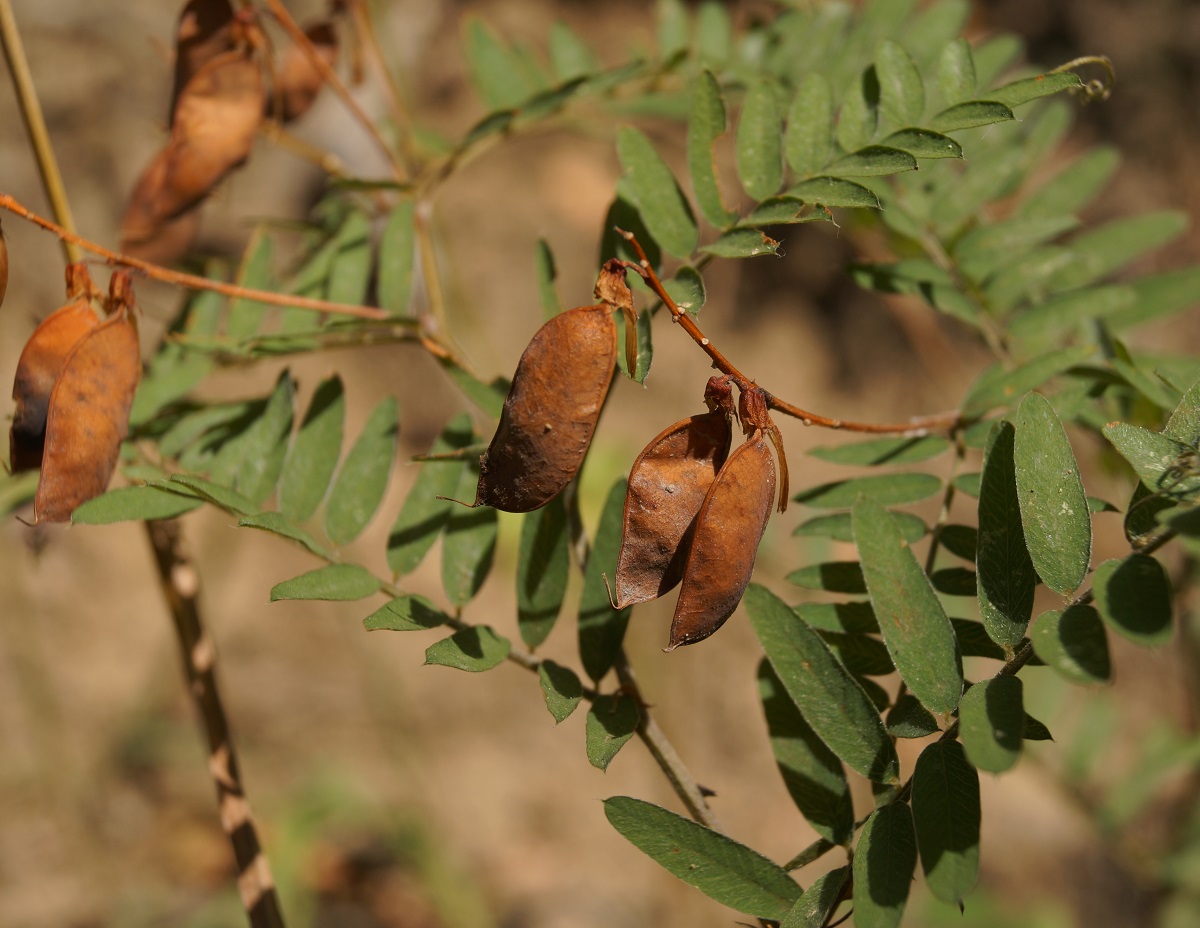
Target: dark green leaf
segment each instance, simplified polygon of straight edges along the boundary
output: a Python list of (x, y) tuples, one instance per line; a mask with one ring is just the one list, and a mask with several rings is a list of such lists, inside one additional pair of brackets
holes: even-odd
[(879, 639), (866, 635), (823, 630), (818, 633), (847, 669), (856, 676), (885, 676), (894, 672), (895, 668), (885, 645)]
[(185, 474), (174, 474), (165, 486), (170, 489), (177, 486), (213, 503), (219, 507), (239, 516), (249, 515), (258, 511), (258, 506), (235, 491), (196, 476)]
[(790, 699), (768, 661), (764, 659), (758, 669), (759, 688), (773, 751), (779, 771), (796, 806), (818, 834), (835, 844), (844, 844), (852, 838), (854, 827), (854, 813), (847, 780), (840, 761), (816, 735)]
[(826, 562), (808, 565), (788, 573), (786, 578), (789, 582), (805, 588), (852, 594), (862, 594), (867, 592), (860, 564), (856, 560), (843, 562)]
[[(841, 512), (828, 515), (818, 516), (799, 525), (792, 533), (797, 536), (828, 537), (840, 541), (850, 542), (854, 540), (850, 514), (845, 512)], [(890, 512), (906, 541), (911, 544), (921, 539), (928, 532), (925, 523), (918, 517), (906, 512)]]
[(954, 741), (938, 741), (926, 747), (917, 760), (913, 776), (912, 811), (920, 857), (927, 884), (934, 896), (948, 903), (959, 905), (978, 879), (981, 806), (978, 774), (964, 755), (963, 746)]
[(943, 594), (948, 595), (968, 597), (976, 597), (977, 584), (975, 572), (966, 568), (958, 567), (950, 567), (936, 570), (930, 575), (930, 581), (934, 589)]
[(1048, 728), (1041, 722), (1030, 715), (1026, 714), (1024, 722), (1024, 739), (1032, 741), (1052, 741), (1054, 740)]
[(570, 669), (550, 660), (542, 660), (538, 666), (539, 680), (547, 708), (557, 724), (569, 717), (582, 699), (582, 685), (577, 675)]
[(330, 491), (325, 513), (325, 531), (335, 545), (347, 544), (360, 534), (376, 512), (384, 495), (395, 455), (398, 429), (397, 408), (394, 398), (387, 397), (374, 408), (358, 438), (349, 450)]
[(928, 123), (928, 128), (943, 133), (962, 129), (973, 128), (1015, 119), (1011, 108), (1001, 103), (984, 100), (974, 100), (953, 105), (937, 114)]
[[(695, 316), (706, 303), (706, 293), (703, 278), (695, 268), (689, 265), (683, 265), (676, 271), (675, 276), (664, 281), (664, 287), (680, 308), (691, 315)], [(649, 314), (644, 312), (639, 317), (639, 323), (642, 316), (646, 317), (649, 325)]]
[(1015, 428), (1005, 420), (993, 425), (988, 441), (979, 496), (979, 534), (976, 560), (980, 614), (989, 637), (1004, 647), (1014, 648), (1023, 638), (1031, 616), (1037, 577), (1026, 544), (1022, 522), (1014, 462)]
[(410, 631), (428, 630), (450, 622), (449, 616), (438, 610), (424, 596), (406, 595), (394, 599), (363, 620), (364, 627), (369, 631), (379, 630)]
[(1096, 610), (1090, 606), (1076, 605), (1064, 611), (1056, 610), (1042, 613), (1034, 623), (1031, 638), (1036, 654), (1049, 666), (1071, 682), (1089, 684), (1106, 682), (1111, 676), (1111, 666), (1104, 626)]
[[(250, 289), (270, 289), (270, 281), (272, 257), (272, 241), (261, 227), (256, 230), (247, 246), (235, 281), (239, 286)], [(258, 333), (263, 323), (267, 308), (265, 304), (241, 298), (231, 301), (226, 331), (227, 336), (232, 342), (237, 343)]]
[(920, 501), (938, 492), (942, 487), (942, 481), (934, 475), (920, 473), (898, 473), (856, 478), (820, 485), (794, 495), (793, 500), (814, 508), (849, 508), (860, 495), (869, 497), (884, 505), (901, 505)]
[(413, 266), (416, 246), (415, 239), (415, 208), (413, 199), (406, 197), (399, 202), (389, 215), (380, 237), (377, 288), (380, 307), (393, 316), (408, 316), (412, 286)]
[(1030, 78), (1016, 81), (988, 91), (987, 98), (1012, 107), (1074, 87), (1082, 87), (1082, 82), (1078, 76), (1070, 72), (1061, 72), (1040, 75)]
[(907, 804), (892, 802), (875, 810), (868, 819), (860, 836), (853, 860), (853, 901), (856, 928), (894, 928), (899, 924), (909, 893), (917, 861), (917, 846), (912, 814)]
[(1172, 607), (1170, 582), (1161, 564), (1154, 557), (1135, 553), (1124, 559), (1111, 559), (1097, 566), (1092, 578), (1096, 607), (1102, 619), (1114, 630), (1139, 644), (1158, 647), (1169, 642), (1172, 635)]
[(821, 740), (852, 769), (877, 782), (895, 783), (898, 778), (898, 758), (877, 711), (861, 687), (834, 656), (816, 632), (801, 622), (787, 605), (763, 587), (751, 583), (744, 599), (753, 627), (780, 681), (806, 721)]
[(623, 641), (631, 609), (613, 610), (603, 577), (614, 577), (621, 537), (626, 483), (622, 478), (611, 487), (605, 501), (585, 571), (583, 591), (580, 598), (578, 626), (580, 656), (585, 670), (592, 679), (597, 681), (608, 672)]
[(875, 69), (879, 83), (879, 105), (884, 118), (899, 126), (906, 126), (916, 123), (920, 118), (925, 108), (925, 95), (923, 82), (917, 66), (907, 51), (897, 43), (886, 38), (877, 48), (875, 56)]
[(261, 504), (273, 491), (282, 471), (293, 420), (293, 408), (296, 384), (285, 370), (280, 376), (261, 416), (242, 433), (237, 442), (237, 455), (239, 459), (233, 484), (237, 491), (256, 504)]
[(569, 558), (566, 511), (561, 496), (547, 506), (525, 515), (520, 539), (516, 575), (519, 631), (525, 644), (532, 649), (541, 644), (549, 634), (558, 616), (566, 590), (569, 567)]
[[(954, 524), (943, 525), (938, 534), (938, 540), (943, 548), (958, 557), (971, 562), (976, 560), (978, 545), (978, 532), (976, 528), (970, 526)], [(898, 514), (893, 513), (893, 519)]]
[(832, 217), (824, 210), (808, 209), (808, 204), (796, 197), (784, 195), (766, 199), (753, 208), (738, 224), (741, 227), (756, 227), (804, 223), (814, 221), (829, 221)]
[(987, 369), (970, 388), (963, 405), (963, 414), (967, 416), (980, 415), (995, 407), (1010, 405), (1029, 390), (1042, 386), (1053, 377), (1086, 360), (1096, 352), (1094, 346), (1083, 345), (1050, 351), (1008, 371), (998, 365)]
[(725, 233), (713, 243), (703, 246), (699, 251), (723, 258), (741, 258), (772, 254), (777, 252), (779, 243), (764, 233), (755, 229), (739, 228)]
[(788, 164), (797, 175), (804, 176), (816, 174), (829, 160), (832, 142), (833, 105), (831, 91), (825, 78), (820, 72), (812, 72), (805, 77), (793, 99), (789, 112), (785, 143)]
[(199, 507), (202, 501), (190, 495), (182, 495), (160, 486), (141, 485), (113, 489), (80, 505), (71, 513), (71, 522), (77, 524), (108, 524), (131, 520), (148, 520), (173, 518)]
[(586, 751), (589, 762), (600, 770), (606, 770), (613, 759), (634, 734), (639, 723), (640, 715), (636, 701), (628, 695), (618, 694), (597, 696), (589, 708), (585, 725)]
[(539, 296), (545, 317), (548, 319), (562, 311), (563, 307), (556, 286), (557, 270), (553, 254), (548, 243), (545, 239), (540, 238), (537, 243), (536, 254), (536, 274)]
[(961, 737), (970, 762), (979, 769), (999, 774), (1009, 769), (1017, 762), (1022, 745), (1025, 716), (1023, 705), (1023, 684), (1016, 676), (998, 676), (974, 685), (964, 695), (959, 708)]
[[(498, 524), (497, 511), (489, 507), (468, 508), (453, 504), (446, 520), (442, 545), (442, 561), (441, 565), (442, 585), (451, 603), (456, 606), (465, 605), (478, 593), (492, 566), (495, 553)], [(472, 498), (478, 482), (478, 472), (473, 468), (464, 468), (459, 471), (459, 483), (454, 495), (456, 499)]]
[(759, 80), (752, 83), (744, 99), (736, 133), (736, 166), (744, 191), (755, 200), (765, 199), (778, 191), (783, 181), (782, 140), (782, 116), (775, 87), (769, 80)]
[(1036, 393), (1029, 393), (1018, 408), (1013, 455), (1023, 529), (1030, 556), (1037, 573), (1049, 588), (1064, 595), (1077, 590), (1085, 578), (1090, 560), (1092, 539), (1091, 517), (1077, 463), (1064, 429), (1048, 400)]
[(780, 924), (780, 928), (822, 928), (828, 921), (830, 915), (840, 901), (843, 887), (850, 873), (850, 867), (841, 867), (824, 874), (811, 884)]
[(324, 498), (336, 467), (342, 444), (345, 409), (343, 386), (340, 377), (335, 374), (318, 385), (285, 462), (279, 489), (279, 505), (281, 510), (295, 521), (304, 521), (314, 513)]
[(938, 70), (938, 84), (945, 102), (951, 105), (959, 104), (970, 99), (976, 88), (976, 78), (974, 62), (970, 44), (962, 37), (951, 40), (944, 48), (939, 59)]
[(619, 130), (617, 145), (618, 156), (642, 219), (656, 241), (669, 253), (680, 258), (688, 258), (697, 246), (697, 229), (691, 210), (670, 169), (658, 154), (650, 140), (638, 130), (627, 126)]
[[(637, 383), (643, 383), (649, 372), (653, 357), (652, 326), (650, 313), (643, 311), (636, 316), (637, 355), (635, 369), (632, 373), (628, 371), (627, 358), (623, 350), (617, 354), (618, 368)], [(618, 313), (616, 317), (617, 327), (617, 345), (625, 346), (625, 321), (623, 313)]]
[(360, 566), (351, 564), (333, 564), (319, 568), (273, 586), (270, 595), (270, 601), (291, 600), (315, 600), (348, 601), (363, 599), (380, 591), (381, 582), (368, 571)]
[(880, 208), (881, 204), (877, 195), (869, 189), (859, 184), (839, 178), (823, 176), (800, 182), (786, 191), (788, 195), (798, 197), (806, 202), (829, 207), (859, 207)]
[(801, 603), (794, 607), (795, 613), (806, 623), (816, 629), (831, 631), (840, 631), (857, 634), (866, 634), (879, 633), (878, 625), (869, 602), (852, 601), (839, 603)]
[(610, 823), (624, 837), (674, 875), (724, 905), (763, 918), (784, 918), (801, 895), (801, 889), (782, 868), (753, 850), (699, 824), (660, 807), (630, 797), (614, 797), (605, 801), (605, 813)]
[(693, 191), (702, 214), (709, 223), (719, 228), (729, 225), (735, 217), (724, 205), (715, 171), (713, 144), (726, 130), (726, 112), (719, 84), (710, 72), (703, 70), (693, 85), (688, 125), (687, 156)]
[(944, 437), (931, 435), (922, 437), (876, 438), (834, 446), (824, 446), (810, 449), (809, 454), (816, 458), (834, 463), (856, 466), (891, 465), (911, 463), (927, 460), (943, 453), (951, 447), (950, 442)]
[(853, 511), (854, 530), (865, 580), (881, 633), (902, 679), (927, 708), (936, 713), (951, 712), (957, 705), (962, 689), (961, 669), (953, 630), (937, 596), (924, 572), (885, 509), (879, 503), (864, 497), (855, 504)]
[(937, 720), (920, 702), (912, 693), (903, 693), (887, 714), (886, 723), (888, 733), (897, 738), (920, 739), (939, 731)]
[(279, 512), (267, 511), (241, 518), (238, 523), (238, 527), (248, 527), (265, 531), (296, 542), (319, 557), (326, 557), (327, 553), (323, 548), (312, 536), (297, 525), (284, 514)]
[(961, 145), (950, 137), (930, 130), (910, 128), (898, 131), (882, 139), (881, 145), (905, 151), (919, 159), (933, 159), (950, 158), (961, 159), (963, 155)]
[(470, 672), (481, 672), (491, 669), (504, 661), (510, 652), (510, 642), (486, 625), (465, 628), (448, 637), (429, 646), (425, 653), (425, 664), (430, 665), (439, 665)]
[(472, 84), (490, 110), (504, 110), (516, 107), (537, 89), (510, 46), (503, 42), (487, 24), (476, 16), (469, 16), (464, 27), (464, 51)]
[(881, 145), (871, 145), (845, 155), (828, 165), (825, 170), (832, 176), (839, 177), (872, 176), (888, 175), (917, 170), (917, 160), (912, 154), (899, 148), (894, 148)]

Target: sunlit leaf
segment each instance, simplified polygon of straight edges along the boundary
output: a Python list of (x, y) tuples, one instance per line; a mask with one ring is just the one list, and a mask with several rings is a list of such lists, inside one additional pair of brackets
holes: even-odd
[(525, 515), (519, 545), (516, 576), (517, 590), (518, 624), (522, 640), (529, 648), (537, 648), (549, 634), (558, 616), (566, 589), (569, 567), (569, 557), (566, 510), (560, 496), (547, 506)]
[(794, 97), (788, 115), (785, 148), (788, 164), (796, 174), (802, 176), (816, 174), (829, 160), (832, 143), (833, 104), (831, 91), (825, 78), (820, 72), (812, 72), (805, 77)]
[(360, 565), (346, 564), (332, 564), (319, 568), (273, 586), (270, 595), (270, 601), (291, 600), (317, 600), (350, 601), (362, 599), (377, 593), (381, 585), (380, 581)]
[(880, 208), (881, 204), (877, 195), (866, 187), (848, 180), (832, 177), (816, 177), (797, 184), (787, 190), (787, 194), (801, 199), (806, 202), (831, 207), (859, 207)]
[[(443, 587), (452, 605), (462, 606), (475, 597), (490, 571), (494, 560), (498, 525), (497, 510), (486, 506), (470, 508), (453, 504), (445, 524), (442, 546), (441, 578)], [(454, 494), (455, 499), (473, 498), (478, 479), (478, 471), (472, 467), (459, 470), (459, 482)]]
[(884, 505), (900, 505), (920, 501), (938, 492), (942, 487), (941, 480), (932, 474), (916, 473), (901, 473), (868, 476), (819, 485), (794, 495), (793, 500), (814, 508), (849, 508), (860, 495), (869, 497)]
[(76, 524), (109, 524), (123, 521), (163, 519), (173, 518), (202, 506), (202, 501), (189, 495), (182, 495), (158, 486), (141, 485), (113, 489), (78, 506), (71, 514), (71, 521)]
[(825, 170), (828, 174), (838, 177), (873, 176), (896, 174), (917, 169), (917, 159), (910, 153), (901, 149), (880, 145), (871, 145), (845, 155), (828, 165)]
[(1035, 622), (1030, 636), (1036, 653), (1046, 664), (1071, 682), (1087, 684), (1104, 683), (1111, 677), (1111, 666), (1104, 626), (1096, 610), (1088, 605), (1075, 605), (1064, 611), (1056, 610), (1043, 613)]
[(821, 928), (828, 923), (829, 917), (840, 901), (843, 887), (850, 873), (850, 867), (841, 867), (824, 874), (811, 884), (780, 923), (780, 928)]
[(425, 654), (425, 664), (445, 666), (469, 672), (481, 672), (491, 669), (504, 661), (510, 652), (511, 642), (484, 624), (463, 629), (427, 648)]
[(782, 137), (782, 116), (775, 87), (767, 79), (752, 83), (744, 99), (736, 133), (736, 166), (743, 188), (754, 200), (762, 200), (778, 191), (783, 180)]
[(325, 531), (334, 545), (343, 545), (357, 537), (370, 521), (381, 503), (387, 485), (395, 455), (398, 429), (398, 414), (395, 399), (388, 397), (381, 401), (371, 413), (358, 438), (349, 450), (330, 491), (325, 512)]
[(538, 666), (539, 681), (548, 710), (555, 720), (556, 725), (571, 715), (582, 699), (582, 685), (577, 675), (569, 668), (562, 666), (551, 660), (542, 660)]
[(944, 101), (951, 106), (969, 100), (976, 90), (976, 78), (974, 62), (970, 44), (962, 37), (952, 40), (945, 46), (939, 59), (938, 70), (938, 82)]
[(318, 385), (285, 462), (279, 488), (279, 506), (283, 512), (296, 521), (304, 521), (314, 513), (324, 498), (337, 465), (342, 443), (345, 406), (343, 387), (340, 377), (335, 374)]
[(593, 680), (600, 680), (611, 667), (623, 640), (631, 609), (613, 610), (603, 577), (614, 577), (621, 538), (626, 483), (622, 478), (611, 487), (605, 501), (584, 575), (584, 585), (579, 606), (578, 630), (580, 655), (585, 670)]
[(1093, 574), (1092, 581), (1096, 607), (1101, 617), (1113, 630), (1142, 645), (1157, 646), (1168, 643), (1172, 636), (1173, 609), (1170, 582), (1161, 564), (1152, 556), (1135, 553), (1123, 559), (1108, 560), (1098, 565)]
[(956, 104), (938, 113), (928, 121), (927, 127), (935, 131), (943, 133), (962, 129), (973, 128), (1015, 119), (1011, 108), (1001, 103), (984, 100), (975, 100)]
[(657, 242), (669, 253), (681, 258), (689, 257), (697, 246), (697, 229), (691, 210), (670, 169), (662, 159), (649, 139), (639, 130), (627, 126), (620, 129), (617, 144), (618, 156), (643, 221)]
[(701, 252), (724, 258), (743, 258), (774, 254), (778, 251), (779, 242), (762, 232), (754, 229), (738, 228), (725, 233), (714, 242), (700, 248)]
[(600, 770), (606, 770), (616, 755), (635, 733), (640, 719), (640, 714), (636, 701), (624, 694), (598, 696), (589, 707), (585, 724), (586, 751), (589, 762)]
[(1001, 773), (1011, 768), (1017, 761), (1022, 747), (1025, 717), (1023, 705), (1023, 683), (1016, 676), (999, 676), (976, 684), (969, 689), (960, 703), (959, 714), (962, 740), (969, 760), (977, 768), (994, 773)]
[(424, 597), (412, 595), (405, 595), (392, 600), (362, 621), (367, 631), (379, 630), (402, 631), (422, 631), (438, 627), (449, 622), (449, 616), (438, 610)]
[(899, 44), (886, 38), (877, 48), (875, 56), (875, 69), (879, 83), (879, 106), (884, 117), (900, 127), (917, 123), (925, 108), (925, 92), (919, 69), (907, 51)]

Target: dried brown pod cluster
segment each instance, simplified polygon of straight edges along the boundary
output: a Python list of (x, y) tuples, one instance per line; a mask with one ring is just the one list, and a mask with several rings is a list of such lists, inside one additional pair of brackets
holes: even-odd
[(130, 410), (141, 370), (131, 279), (127, 270), (113, 273), (102, 319), (92, 306), (98, 295), (83, 265), (70, 265), (67, 270), (68, 303), (47, 317), (31, 335), (19, 359), (13, 389), (15, 407), (10, 436), (10, 464), (13, 472), (42, 469), (34, 504), (34, 522), (67, 521), (75, 507), (103, 492), (110, 480), (128, 424)]

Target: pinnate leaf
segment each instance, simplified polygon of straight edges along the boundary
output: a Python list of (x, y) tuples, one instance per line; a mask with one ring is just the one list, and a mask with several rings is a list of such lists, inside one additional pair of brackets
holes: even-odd
[(519, 545), (516, 577), (519, 630), (524, 644), (534, 649), (545, 640), (557, 619), (566, 589), (569, 567), (566, 509), (560, 496), (548, 505), (525, 515)]
[(164, 487), (148, 485), (138, 485), (111, 490), (80, 505), (71, 513), (71, 521), (76, 524), (109, 524), (123, 521), (163, 519), (174, 518), (202, 505), (202, 501), (192, 496), (174, 492)]
[(357, 537), (372, 518), (382, 501), (395, 455), (398, 429), (398, 414), (395, 399), (388, 397), (381, 401), (371, 413), (360, 435), (348, 452), (330, 492), (325, 512), (325, 531), (334, 545), (343, 545)]
[(918, 758), (913, 775), (912, 812), (921, 862), (930, 891), (939, 899), (954, 904), (960, 903), (974, 885), (978, 877), (981, 806), (978, 774), (965, 757), (962, 745), (952, 741), (939, 741), (927, 746)]
[(619, 694), (598, 696), (590, 706), (585, 724), (586, 751), (589, 762), (598, 769), (605, 770), (611, 762), (636, 731), (640, 718), (640, 714), (636, 701), (627, 695)]
[(291, 600), (317, 600), (350, 601), (366, 598), (379, 591), (381, 583), (375, 576), (360, 566), (349, 564), (332, 564), (317, 569), (276, 585), (271, 590), (270, 601)]
[(343, 386), (340, 377), (333, 375), (318, 385), (285, 462), (279, 488), (279, 506), (283, 512), (296, 521), (304, 521), (314, 513), (325, 496), (337, 464), (341, 448), (345, 410)]
[(1017, 762), (1022, 745), (1025, 720), (1023, 704), (1023, 683), (1016, 676), (999, 676), (973, 685), (963, 697), (959, 710), (962, 740), (969, 760), (977, 768), (994, 773), (1000, 773), (1009, 769)]
[(671, 171), (645, 134), (631, 127), (622, 127), (618, 135), (617, 148), (618, 156), (640, 215), (655, 241), (671, 254), (686, 259), (696, 248), (698, 237), (696, 225), (689, 206)]
[(775, 87), (768, 80), (758, 80), (751, 85), (744, 100), (736, 134), (736, 164), (743, 188), (755, 200), (765, 199), (778, 191), (783, 179), (781, 142), (782, 138), (782, 116)]
[(1037, 656), (1054, 670), (1071, 682), (1086, 684), (1105, 683), (1111, 675), (1111, 666), (1104, 626), (1096, 610), (1088, 605), (1074, 605), (1065, 610), (1055, 610), (1044, 613), (1035, 621), (1031, 638)]
[(864, 826), (856, 848), (853, 864), (855, 925), (859, 928), (894, 928), (899, 924), (909, 893), (918, 853), (912, 813), (905, 803), (893, 802), (874, 810)]
[(427, 648), (425, 655), (425, 664), (445, 666), (469, 672), (481, 672), (491, 669), (504, 661), (510, 652), (510, 642), (486, 625), (465, 628)]
[(539, 681), (548, 710), (554, 718), (557, 725), (571, 715), (582, 699), (582, 685), (577, 675), (569, 668), (562, 666), (551, 660), (542, 660), (538, 666)]

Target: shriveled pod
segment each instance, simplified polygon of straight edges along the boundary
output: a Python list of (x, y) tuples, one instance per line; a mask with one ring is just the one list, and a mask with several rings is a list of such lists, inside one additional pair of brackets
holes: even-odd
[[(312, 105), (324, 82), (324, 77), (311, 60), (306, 52), (297, 45), (292, 45), (281, 56), (275, 76), (275, 92), (268, 100), (267, 115), (286, 123), (294, 120), (305, 114)], [(338, 36), (332, 21), (323, 20), (308, 27), (305, 34), (322, 59), (332, 68), (336, 63), (339, 49)]]
[(127, 299), (130, 292), (127, 272), (116, 273), (112, 287), (112, 314), (80, 338), (65, 360), (49, 396), (41, 474), (34, 502), (34, 522), (67, 521), (75, 507), (105, 491), (117, 461), (120, 444), (127, 432), (130, 410), (141, 370), (137, 331)]
[(229, 0), (189, 0), (180, 12), (176, 33), (174, 78), (168, 119), (173, 124), (178, 100), (185, 86), (206, 62), (235, 47), (235, 14)]
[(41, 322), (29, 338), (18, 361), (12, 393), (15, 405), (10, 433), (10, 467), (13, 473), (40, 468), (42, 462), (48, 412), (52, 390), (67, 358), (81, 340), (102, 323), (90, 303), (93, 288), (83, 264), (71, 264), (67, 269), (68, 304), (58, 309)]
[[(732, 439), (728, 379), (712, 377), (707, 394), (712, 411), (680, 420), (653, 439), (635, 460), (630, 472), (623, 516), (622, 539), (614, 581), (616, 607), (621, 608), (663, 596), (680, 582), (697, 515), (710, 488), (728, 455)], [(711, 399), (715, 381), (724, 390), (725, 404)]]
[(481, 458), (475, 506), (486, 505), (508, 512), (528, 512), (544, 506), (560, 494), (577, 472), (589, 445), (616, 367), (616, 326), (611, 305), (603, 304), (564, 311), (543, 325), (534, 336), (519, 361), (496, 432), (485, 454)]
[(773, 507), (776, 487), (776, 473), (766, 433), (756, 428), (750, 438), (733, 451), (713, 482), (699, 513), (684, 570), (680, 594), (672, 622), (667, 650), (702, 640), (717, 631), (737, 607), (750, 580), (758, 548)]

